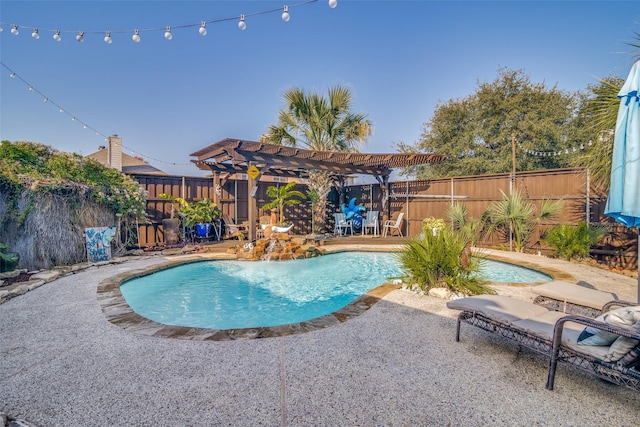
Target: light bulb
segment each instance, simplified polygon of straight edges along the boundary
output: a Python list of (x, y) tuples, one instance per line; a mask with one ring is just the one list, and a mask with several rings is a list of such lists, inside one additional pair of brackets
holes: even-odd
[(166, 32), (164, 34), (165, 39), (170, 40), (172, 39), (172, 36), (171, 29), (168, 25), (166, 28)]
[(30, 85), (28, 90), (31, 92), (33, 92), (33, 90), (34, 90), (32, 86), (31, 87)]
[(201, 24), (201, 26), (198, 31), (200, 35), (205, 36), (207, 35), (206, 24), (204, 21)]
[(48, 102), (48, 98), (44, 98), (44, 103), (47, 103)]
[(110, 31), (107, 31), (105, 36), (104, 38), (104, 42), (108, 44), (111, 44), (112, 42), (112, 40), (110, 36)]
[(329, 7), (331, 8), (335, 8), (337, 5), (337, 0), (329, 0), (328, 3)]
[(55, 31), (57, 32), (53, 35), (53, 39), (58, 42), (62, 41), (61, 40), (60, 31), (58, 30)]
[(4, 31), (3, 30), (3, 28), (1, 25), (0, 27), (0, 32)]
[(15, 78), (16, 76), (16, 75), (13, 71), (10, 75), (11, 78)]
[(11, 29), (11, 33), (14, 35), (18, 35), (19, 33), (17, 25), (13, 25), (15, 26)]
[(83, 129), (86, 129), (87, 127), (86, 123), (84, 126), (83, 124)]
[(76, 40), (79, 42), (83, 42), (84, 40), (84, 32), (82, 31), (81, 30), (77, 36), (76, 34)]
[(140, 41), (140, 39), (139, 30), (135, 30), (135, 32), (133, 36), (132, 35), (132, 39), (135, 43), (139, 43)]
[(62, 113), (65, 111), (61, 108), (59, 108), (59, 112)]
[(241, 15), (240, 20), (238, 23), (238, 27), (240, 30), (244, 30), (246, 29), (245, 16), (243, 15)]
[(38, 30), (37, 28), (34, 28), (34, 30), (32, 34), (32, 37), (35, 39), (39, 39), (39, 35)]
[(281, 16), (283, 21), (286, 22), (288, 22), (290, 19), (290, 15), (288, 11), (288, 7), (286, 4), (284, 7), (284, 10)]

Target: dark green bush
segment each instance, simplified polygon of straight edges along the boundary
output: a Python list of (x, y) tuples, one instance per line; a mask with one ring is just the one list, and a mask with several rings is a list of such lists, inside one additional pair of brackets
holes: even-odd
[(579, 259), (589, 256), (591, 246), (595, 245), (601, 237), (606, 233), (606, 229), (602, 227), (594, 227), (587, 224), (586, 221), (580, 221), (576, 226), (565, 224), (560, 224), (555, 226), (548, 231), (542, 239), (546, 243), (553, 248), (550, 256), (562, 258), (566, 260)]

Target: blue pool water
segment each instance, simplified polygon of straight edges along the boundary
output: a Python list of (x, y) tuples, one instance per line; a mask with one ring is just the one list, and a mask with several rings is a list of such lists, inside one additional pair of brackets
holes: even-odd
[[(200, 262), (182, 265), (128, 281), (121, 285), (121, 292), (132, 309), (143, 316), (164, 324), (219, 329), (236, 329), (297, 323), (312, 319), (338, 310), (373, 288), (401, 274), (394, 253), (348, 252), (301, 260), (277, 262), (217, 261)], [(549, 277), (533, 270), (493, 261), (483, 262), (483, 275), (493, 281), (508, 282), (525, 282), (548, 281)]]

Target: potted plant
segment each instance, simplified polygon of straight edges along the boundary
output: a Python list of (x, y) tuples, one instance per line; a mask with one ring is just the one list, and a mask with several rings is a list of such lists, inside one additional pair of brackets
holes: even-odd
[(0, 272), (6, 272), (13, 271), (17, 267), (20, 258), (18, 253), (14, 252), (7, 252), (9, 248), (6, 244), (0, 242)]
[(306, 199), (305, 194), (292, 188), (297, 184), (294, 182), (289, 182), (288, 184), (279, 187), (273, 186), (268, 186), (266, 194), (273, 200), (263, 206), (263, 210), (266, 210), (274, 208), (278, 208), (279, 212), (279, 221), (277, 225), (281, 226), (285, 226), (284, 217), (284, 205), (295, 205), (301, 203), (301, 200), (292, 198), (294, 197), (298, 197), (302, 199)]
[(195, 226), (196, 230), (196, 235), (200, 237), (205, 237), (209, 236), (212, 221), (220, 216), (222, 212), (215, 203), (206, 198), (190, 203), (183, 199), (179, 198), (175, 199), (180, 203), (179, 215), (183, 218), (183, 224), (187, 227), (191, 227)]

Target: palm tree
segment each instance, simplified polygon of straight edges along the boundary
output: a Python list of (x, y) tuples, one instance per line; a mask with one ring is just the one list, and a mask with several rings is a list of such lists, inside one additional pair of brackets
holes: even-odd
[[(306, 148), (321, 151), (334, 151), (357, 152), (359, 145), (363, 144), (372, 133), (372, 124), (363, 113), (352, 113), (350, 109), (352, 102), (352, 94), (348, 88), (340, 86), (334, 86), (329, 89), (327, 98), (314, 92), (306, 94), (301, 88), (293, 88), (285, 92), (284, 97), (286, 107), (278, 113), (278, 125), (271, 125), (267, 133), (259, 139), (263, 142)], [(331, 174), (326, 171), (309, 171), (309, 188), (317, 193), (319, 200), (317, 204), (319, 208), (316, 213), (316, 225), (320, 226), (324, 225), (326, 201), (331, 185)]]
[(278, 187), (274, 186), (269, 186), (266, 192), (267, 196), (273, 200), (263, 206), (263, 211), (277, 207), (279, 210), (279, 223), (284, 225), (284, 209), (285, 205), (293, 205), (301, 203), (300, 199), (295, 199), (292, 197), (298, 197), (306, 200), (306, 196), (301, 192), (293, 189), (296, 184), (295, 182), (290, 182), (283, 186)]
[(506, 234), (511, 230), (513, 235), (516, 252), (523, 252), (525, 246), (538, 223), (544, 220), (551, 219), (559, 215), (564, 204), (563, 200), (558, 200), (554, 201), (546, 200), (541, 203), (539, 215), (536, 216), (536, 208), (534, 204), (523, 198), (519, 191), (515, 190), (512, 194), (508, 196), (502, 191), (502, 199), (491, 204), (483, 214), (486, 224), (487, 233), (490, 234), (498, 230)]
[(478, 219), (472, 219), (468, 218), (468, 213), (465, 205), (460, 203), (456, 203), (451, 206), (447, 212), (447, 216), (452, 225), (452, 229), (461, 233), (467, 237), (471, 246), (475, 246), (483, 232), (483, 222)]
[(600, 80), (598, 86), (589, 86), (590, 93), (581, 110), (582, 120), (586, 125), (592, 137), (592, 147), (575, 158), (574, 163), (578, 166), (588, 168), (592, 182), (604, 190), (608, 189), (610, 176), (613, 145), (613, 132), (615, 128), (620, 101), (617, 95), (624, 83), (623, 79), (616, 77), (610, 77)]
[[(585, 115), (593, 137), (592, 148), (576, 158), (575, 162), (577, 166), (585, 167), (589, 170), (592, 181), (604, 191), (608, 192), (613, 148), (613, 133), (615, 128), (620, 101), (618, 94), (624, 83), (624, 79), (617, 77), (609, 77), (599, 80), (599, 86), (589, 86), (590, 95), (580, 113)], [(627, 53), (632, 55), (636, 61), (640, 56), (640, 33), (634, 33), (634, 40), (625, 44), (635, 49)]]

